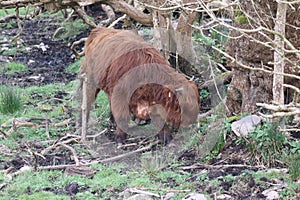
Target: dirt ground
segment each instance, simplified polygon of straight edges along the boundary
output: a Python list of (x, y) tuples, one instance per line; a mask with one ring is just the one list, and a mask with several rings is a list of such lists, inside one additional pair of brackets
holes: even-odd
[[(17, 85), (21, 87), (26, 87), (35, 85), (37, 86), (54, 83), (66, 84), (76, 79), (76, 74), (67, 73), (65, 69), (76, 60), (70, 48), (70, 43), (88, 35), (90, 30), (86, 30), (68, 42), (61, 40), (51, 40), (52, 36), (55, 30), (59, 27), (59, 23), (51, 23), (55, 25), (49, 26), (49, 20), (55, 21), (57, 19), (51, 19), (38, 17), (33, 20), (25, 21), (23, 25), (23, 30), (20, 37), (23, 45), (32, 47), (30, 51), (20, 51), (13, 55), (0, 56), (0, 66), (4, 64), (1, 60), (8, 60), (22, 63), (28, 66), (29, 70), (11, 75), (7, 75), (3, 73), (0, 74), (0, 84), (5, 85)], [(193, 166), (182, 170), (192, 172), (193, 176), (187, 180), (194, 183), (198, 191), (204, 191), (210, 194), (214, 193), (221, 188), (227, 194), (237, 199), (266, 199), (262, 192), (271, 187), (275, 180), (271, 180), (263, 177), (259, 183), (255, 182), (252, 174), (247, 172), (247, 170), (257, 171), (263, 169), (258, 167), (249, 168), (246, 165), (250, 155), (241, 145), (237, 145), (234, 141), (236, 138), (232, 137), (227, 139), (226, 145), (220, 154), (210, 160), (207, 164), (219, 166), (214, 168), (198, 164), (199, 158), (197, 158), (197, 150), (191, 149), (178, 153), (178, 160), (184, 161), (186, 166)], [(69, 152), (58, 151), (56, 154), (39, 160), (39, 165), (43, 166), (56, 164), (69, 163), (74, 163)], [(1, 168), (6, 169), (11, 166), (16, 170), (33, 161), (20, 156), (15, 158), (2, 164)], [(72, 194), (82, 191), (88, 188), (79, 188), (77, 183), (73, 183), (64, 188), (45, 188), (45, 191), (51, 191), (57, 194), (61, 193)], [(217, 185), (207, 185), (205, 181), (200, 181), (196, 178), (206, 169), (210, 179), (218, 179)], [(6, 37), (11, 37), (17, 33), (17, 24), (15, 23), (11, 29), (1, 29), (2, 36)], [(44, 144), (37, 141), (32, 143), (25, 142), (23, 147), (25, 151), (27, 144), (33, 147), (37, 150), (44, 148)], [(224, 177), (231, 174), (236, 179), (227, 181)], [(41, 42), (46, 48), (46, 52), (41, 49)], [(62, 91), (58, 91), (58, 95), (62, 96), (65, 95)], [(109, 137), (106, 137), (106, 142), (112, 142)], [(172, 185), (172, 180), (169, 180), (169, 184)], [(55, 155), (56, 159), (52, 159)], [(37, 93), (36, 98), (39, 98)], [(33, 79), (32, 77), (39, 77)]]

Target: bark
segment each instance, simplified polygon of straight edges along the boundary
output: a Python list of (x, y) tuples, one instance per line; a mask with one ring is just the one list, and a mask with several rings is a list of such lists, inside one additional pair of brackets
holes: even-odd
[[(285, 30), (286, 16), (287, 4), (279, 1), (278, 5), (277, 10), (275, 25), (274, 29), (276, 33), (274, 43), (275, 41), (274, 62), (274, 72), (283, 73), (284, 73), (284, 67), (285, 63), (284, 58), (284, 43), (283, 39), (285, 36)], [(273, 100), (276, 102), (280, 104), (284, 104), (284, 88), (283, 90), (284, 79), (283, 75), (274, 74), (273, 79)]]
[(113, 7), (117, 12), (121, 12), (128, 15), (128, 16), (146, 26), (153, 26), (152, 17), (153, 16), (143, 13), (142, 11), (135, 8), (131, 5), (126, 3), (126, 1), (120, 0), (108, 0), (104, 2)]
[[(184, 73), (192, 76), (193, 72), (192, 66), (196, 64), (197, 57), (193, 47), (192, 40), (192, 25), (194, 21), (198, 19), (200, 13), (191, 11), (183, 11), (181, 12), (176, 25), (172, 22), (170, 11), (166, 11), (162, 8), (169, 7), (164, 0), (160, 0), (155, 2), (152, 6), (161, 9), (154, 9), (152, 12), (154, 27), (154, 36), (155, 46), (163, 51), (164, 57), (169, 60), (171, 57), (169, 55), (176, 56), (175, 62), (170, 62), (176, 67), (180, 65), (180, 67), (176, 68), (180, 70)], [(195, 2), (195, 0), (186, 0), (182, 2), (185, 4)]]

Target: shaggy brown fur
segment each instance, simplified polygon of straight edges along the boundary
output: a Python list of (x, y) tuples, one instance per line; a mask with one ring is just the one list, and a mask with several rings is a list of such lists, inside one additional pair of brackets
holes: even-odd
[[(82, 63), (80, 74), (86, 73), (88, 79), (87, 86), (87, 109), (90, 110), (91, 106), (100, 90), (104, 90), (108, 95), (113, 116), (117, 124), (117, 128), (116, 135), (122, 140), (126, 134), (125, 130), (130, 119), (129, 113), (132, 113), (134, 117), (145, 120), (149, 119), (151, 115), (158, 115), (167, 122), (177, 128), (180, 126), (187, 126), (195, 121), (199, 110), (199, 96), (197, 88), (193, 82), (189, 81), (181, 74), (177, 73), (161, 55), (157, 50), (137, 35), (130, 31), (100, 28), (96, 28), (91, 33), (86, 42), (85, 51), (86, 56)], [(165, 126), (160, 132), (165, 134), (170, 130)], [(164, 111), (154, 108), (158, 104), (164, 108)]]

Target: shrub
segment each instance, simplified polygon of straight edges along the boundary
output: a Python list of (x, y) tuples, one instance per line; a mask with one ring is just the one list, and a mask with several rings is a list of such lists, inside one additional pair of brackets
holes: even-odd
[(259, 164), (263, 164), (269, 166), (275, 164), (277, 160), (283, 158), (284, 149), (284, 145), (286, 142), (286, 138), (285, 134), (279, 131), (279, 126), (275, 123), (268, 122), (260, 126), (258, 126), (255, 130), (251, 131), (248, 138), (244, 141), (246, 144), (246, 146), (256, 160)]

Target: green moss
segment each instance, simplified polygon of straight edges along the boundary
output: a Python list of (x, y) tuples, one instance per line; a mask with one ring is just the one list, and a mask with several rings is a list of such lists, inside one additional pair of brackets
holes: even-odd
[(243, 24), (247, 24), (248, 23), (248, 19), (245, 15), (241, 15), (237, 17), (236, 20), (238, 23)]

